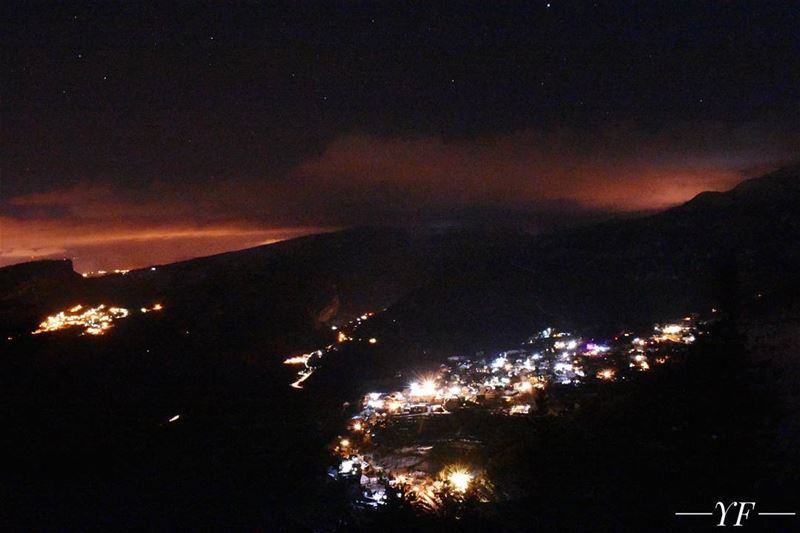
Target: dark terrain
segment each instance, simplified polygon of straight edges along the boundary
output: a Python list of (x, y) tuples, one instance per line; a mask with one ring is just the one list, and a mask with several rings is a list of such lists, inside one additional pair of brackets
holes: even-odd
[[(548, 325), (603, 334), (717, 306), (725, 316), (712, 340), (697, 345), (687, 363), (620, 386), (570, 417), (539, 417), (509, 427), (487, 428), (494, 477), (523, 490), (500, 502), (472, 510), (460, 527), (562, 530), (676, 530), (672, 512), (730, 498), (759, 500), (770, 506), (785, 508), (798, 487), (798, 345), (800, 317), (800, 173), (796, 167), (745, 182), (727, 193), (705, 193), (679, 207), (641, 219), (613, 221), (536, 236), (515, 232), (360, 229), (293, 240), (278, 244), (100, 278), (82, 278), (67, 261), (38, 262), (0, 269), (0, 325), (3, 335), (0, 376), (4, 453), (0, 524), (11, 529), (160, 528), (188, 527), (286, 529), (450, 527), (449, 517), (420, 517), (407, 508), (388, 509), (374, 517), (353, 516), (337, 486), (325, 482), (326, 446), (347, 413), (341, 405), (364, 391), (365, 384), (461, 351), (512, 346)], [(387, 308), (363, 327), (382, 340), (375, 347), (346, 349), (323, 365), (302, 390), (289, 389), (290, 371), (280, 364), (284, 357), (331, 342), (330, 321)], [(163, 302), (163, 314), (130, 317), (101, 337), (78, 336), (74, 331), (28, 336), (44, 316), (78, 303), (119, 305), (134, 309)]]

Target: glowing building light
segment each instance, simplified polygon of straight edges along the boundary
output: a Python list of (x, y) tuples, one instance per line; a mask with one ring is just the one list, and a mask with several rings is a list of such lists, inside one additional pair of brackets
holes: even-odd
[(376, 344), (377, 342), (377, 338), (376, 338), (372, 337), (374, 338), (369, 338), (368, 341), (371, 344)]
[(570, 363), (559, 362), (554, 365), (554, 370), (557, 372), (568, 372), (573, 370), (573, 365)]
[(301, 355), (292, 357), (286, 359), (283, 363), (287, 365), (291, 365), (306, 364), (306, 363), (310, 357), (310, 354)]
[(415, 382), (411, 383), (410, 388), (410, 392), (411, 396), (421, 397), (434, 396), (437, 391), (435, 381), (431, 379), (426, 379), (421, 382)]
[(455, 470), (448, 475), (448, 479), (454, 491), (464, 493), (467, 491), (472, 481), (472, 475), (465, 471), (461, 470)]
[(530, 404), (518, 404), (511, 407), (510, 412), (511, 415), (525, 415), (529, 414), (530, 410)]
[(372, 392), (367, 395), (367, 406), (373, 409), (379, 410), (384, 408), (385, 402), (383, 398), (383, 394), (378, 392)]
[(596, 355), (607, 352), (610, 348), (607, 346), (601, 345), (594, 343), (588, 343), (586, 346), (586, 350), (588, 354)]
[(578, 344), (576, 341), (572, 340), (573, 341), (569, 341), (566, 345), (566, 348), (569, 350), (573, 350), (577, 348)]
[(615, 377), (616, 373), (615, 369), (608, 368), (598, 371), (596, 375), (597, 378), (603, 380), (611, 380)]
[(348, 460), (343, 460), (340, 465), (339, 472), (343, 474), (348, 474), (352, 472), (354, 467), (354, 461), (351, 459), (346, 459)]
[(502, 368), (507, 364), (507, 360), (506, 358), (501, 356), (493, 360), (492, 365), (491, 363), (492, 368), (497, 369)]
[(532, 391), (533, 389), (533, 385), (531, 382), (527, 381), (523, 381), (517, 384), (517, 386), (518, 390), (523, 393), (527, 393)]

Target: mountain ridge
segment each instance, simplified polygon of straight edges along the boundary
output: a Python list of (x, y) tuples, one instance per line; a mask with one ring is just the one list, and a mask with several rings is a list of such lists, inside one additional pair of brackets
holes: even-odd
[[(703, 192), (684, 204), (639, 218), (614, 220), (537, 235), (514, 232), (496, 233), (452, 230), (385, 228), (356, 228), (298, 238), (253, 248), (135, 270), (123, 275), (84, 279), (77, 275), (63, 278), (64, 287), (48, 287), (54, 296), (34, 295), (35, 306), (25, 301), (27, 325), (72, 298), (112, 299), (135, 307), (154, 298), (189, 309), (224, 309), (219, 327), (230, 325), (235, 320), (256, 320), (260, 314), (280, 322), (287, 316), (299, 331), (318, 323), (323, 310), (327, 316), (352, 316), (389, 307), (396, 313), (408, 306), (408, 313), (457, 329), (458, 317), (468, 316), (469, 329), (480, 329), (478, 316), (486, 312), (496, 323), (521, 321), (532, 327), (546, 320), (585, 323), (605, 305), (609, 321), (630, 322), (637, 314), (645, 317), (700, 305), (719, 305), (730, 275), (744, 292), (775, 292), (792, 279), (785, 274), (800, 263), (800, 224), (792, 206), (800, 205), (800, 166), (794, 166), (742, 182), (727, 192)], [(0, 281), (12, 271), (36, 270), (36, 262), (0, 269)], [(3, 313), (12, 317), (5, 298)], [(635, 302), (625, 292), (641, 294)], [(276, 300), (268, 305), (262, 299)]]

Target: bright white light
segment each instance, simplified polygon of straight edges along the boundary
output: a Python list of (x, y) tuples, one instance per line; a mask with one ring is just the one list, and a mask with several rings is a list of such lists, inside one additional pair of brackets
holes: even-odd
[(171, 423), (177, 421), (180, 417), (180, 415), (176, 415), (174, 416), (167, 421)]
[(491, 364), (492, 368), (498, 369), (504, 367), (507, 363), (507, 361), (505, 357), (497, 357)]
[(348, 474), (352, 472), (354, 465), (354, 461), (350, 459), (342, 461), (339, 469), (340, 473), (344, 474)]
[(384, 400), (380, 399), (378, 400), (370, 400), (367, 402), (367, 406), (373, 409), (383, 409), (385, 404)]
[(414, 382), (410, 384), (410, 396), (434, 396), (436, 393), (436, 385), (434, 380), (430, 379), (425, 379), (422, 383)]
[(448, 477), (448, 479), (452, 486), (455, 491), (460, 492), (466, 492), (472, 480), (472, 475), (464, 471), (457, 470), (451, 473)]

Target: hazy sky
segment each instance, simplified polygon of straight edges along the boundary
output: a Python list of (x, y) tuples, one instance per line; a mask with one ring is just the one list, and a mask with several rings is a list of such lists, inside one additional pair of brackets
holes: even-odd
[(415, 3), (370, 1), (341, 3), (301, 2), (267, 6), (191, 2), (176, 7), (4, 2), (2, 113), (5, 146), (0, 187), (0, 266), (39, 257), (73, 257), (79, 270), (139, 266), (244, 247), (302, 234), (358, 224), (451, 222), (466, 218), (493, 223), (507, 212), (541, 222), (543, 213), (558, 220), (600, 212), (656, 209), (679, 203), (704, 190), (725, 190), (743, 179), (799, 158), (800, 142), (800, 6), (787, 2), (633, 2)]

